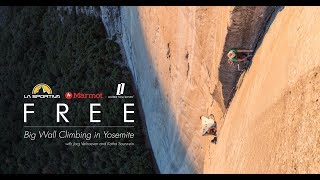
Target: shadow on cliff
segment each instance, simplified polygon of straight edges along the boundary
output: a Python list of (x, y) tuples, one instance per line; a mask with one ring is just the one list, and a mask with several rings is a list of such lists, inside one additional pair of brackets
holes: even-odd
[[(174, 116), (169, 100), (166, 96), (160, 81), (158, 79), (158, 75), (154, 66), (152, 63), (152, 58), (144, 40), (143, 31), (140, 20), (137, 9), (134, 7), (130, 7), (129, 13), (126, 14), (130, 21), (130, 27), (126, 31), (132, 34), (126, 38), (123, 38), (131, 42), (124, 42), (129, 44), (130, 47), (126, 49), (126, 54), (127, 62), (132, 74), (135, 84), (136, 95), (138, 95), (138, 105), (140, 106), (139, 110), (147, 130), (146, 132), (149, 143), (152, 147), (153, 157), (156, 163), (158, 173), (199, 173), (195, 170), (193, 162), (190, 159), (186, 151), (186, 146), (181, 141), (181, 136), (178, 128), (177, 121)], [(134, 41), (138, 47), (131, 46)]]
[(231, 20), (231, 24), (228, 28), (222, 58), (220, 62), (219, 71), (219, 79), (222, 84), (222, 92), (224, 100), (224, 104), (227, 109), (231, 102), (236, 90), (236, 86), (239, 79), (241, 75), (241, 71), (238, 71), (237, 65), (229, 65), (227, 61), (227, 54), (231, 48), (242, 49), (253, 49), (254, 53), (260, 46), (264, 37), (268, 30), (271, 24), (275, 18), (278, 12), (282, 10), (285, 7), (270, 6), (266, 7), (254, 6), (238, 6), (233, 9)]

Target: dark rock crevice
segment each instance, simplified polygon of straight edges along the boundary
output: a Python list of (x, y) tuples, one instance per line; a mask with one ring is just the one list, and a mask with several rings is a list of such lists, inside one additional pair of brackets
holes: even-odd
[[(283, 7), (275, 6), (239, 6), (234, 8), (231, 19), (231, 24), (228, 28), (222, 58), (220, 62), (219, 71), (219, 79), (222, 85), (222, 92), (224, 100), (224, 104), (227, 109), (235, 93), (237, 83), (240, 77), (242, 72), (238, 70), (237, 65), (229, 65), (227, 61), (227, 54), (231, 48), (244, 49), (251, 49), (255, 51), (259, 46), (270, 25), (273, 21), (277, 13), (283, 9)], [(244, 65), (240, 63), (240, 67)]]

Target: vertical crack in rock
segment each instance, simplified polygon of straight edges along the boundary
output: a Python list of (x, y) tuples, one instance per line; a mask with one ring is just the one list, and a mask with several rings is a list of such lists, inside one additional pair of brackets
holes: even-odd
[[(222, 57), (219, 68), (219, 79), (222, 84), (222, 92), (224, 100), (224, 104), (226, 108), (228, 108), (236, 90), (236, 86), (239, 79), (241, 75), (241, 71), (238, 71), (237, 65), (229, 65), (227, 61), (227, 54), (231, 48), (244, 49), (251, 49), (256, 50), (261, 42), (270, 25), (279, 11), (283, 9), (283, 7), (272, 6), (264, 7), (240, 6), (242, 7), (235, 7), (232, 13), (231, 24), (228, 28), (228, 32), (226, 38)], [(243, 64), (240, 62), (240, 66), (242, 69)]]
[(187, 79), (189, 77), (190, 65), (188, 62), (187, 67)]
[(167, 59), (171, 60), (170, 59), (171, 55), (170, 48), (170, 43), (168, 43), (167, 46), (167, 51), (166, 56), (167, 54)]

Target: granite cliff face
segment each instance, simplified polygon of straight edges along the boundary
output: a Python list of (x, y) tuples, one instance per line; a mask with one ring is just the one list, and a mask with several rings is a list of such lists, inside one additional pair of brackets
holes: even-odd
[[(144, 113), (149, 137), (155, 158), (161, 173), (202, 173), (206, 156), (208, 152), (210, 137), (202, 137), (200, 133), (200, 115), (214, 114), (218, 124), (222, 124), (223, 118), (226, 111), (226, 104), (231, 98), (224, 95), (232, 92), (232, 87), (236, 85), (239, 76), (234, 69), (227, 68), (224, 62), (225, 52), (229, 45), (238, 48), (250, 48), (255, 47), (258, 41), (264, 34), (263, 27), (269, 20), (276, 7), (161, 7), (160, 7), (101, 7), (101, 16), (105, 25), (109, 38), (116, 38), (121, 45), (141, 98), (141, 103)], [(229, 79), (224, 78), (227, 75)]]
[(318, 22), (320, 11), (319, 7), (285, 7), (275, 18), (254, 57), (252, 66), (245, 76), (242, 84), (231, 103), (225, 118), (225, 122), (220, 131), (218, 145), (210, 147), (208, 157), (209, 161), (205, 164), (204, 172), (209, 173), (320, 173), (320, 167), (320, 115), (319, 111), (320, 103), (320, 75), (319, 62), (317, 53), (319, 50), (320, 26)]
[[(203, 139), (200, 134), (200, 125), (199, 118), (201, 114), (214, 111), (222, 117), (223, 110), (218, 86), (217, 72), (229, 17), (229, 8), (223, 8), (187, 7), (183, 8), (171, 7), (159, 7), (155, 8), (145, 7), (124, 7), (121, 12), (123, 33), (122, 37), (129, 66), (133, 73), (138, 91), (141, 97), (142, 106), (145, 113), (147, 128), (154, 155), (161, 173), (193, 173), (202, 172), (204, 157)], [(206, 24), (214, 24), (209, 29)], [(212, 98), (214, 93), (218, 100)]]
[[(81, 12), (96, 14), (102, 18), (108, 38), (115, 38), (122, 48), (122, 53), (132, 74), (144, 114), (150, 142), (160, 173), (305, 173), (310, 172), (319, 173), (319, 131), (319, 97), (318, 80), (319, 64), (312, 52), (317, 51), (319, 39), (317, 20), (320, 10), (315, 7), (228, 7), (102, 7), (98, 10), (77, 10)], [(244, 76), (242, 84), (238, 90), (235, 88), (241, 75), (236, 66), (229, 66), (226, 62), (226, 54), (230, 48), (256, 49), (251, 68)], [(201, 137), (200, 132), (200, 116), (214, 114), (218, 124), (218, 145), (210, 144), (211, 137)]]
[(114, 37), (118, 39), (121, 38), (122, 27), (121, 24), (121, 8), (118, 6), (102, 6), (101, 8), (100, 6), (101, 18), (104, 24), (105, 28), (107, 32), (107, 37), (110, 38)]

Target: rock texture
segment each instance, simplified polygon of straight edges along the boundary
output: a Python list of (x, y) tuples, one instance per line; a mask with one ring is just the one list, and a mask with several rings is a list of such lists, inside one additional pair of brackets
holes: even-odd
[(239, 73), (226, 66), (225, 52), (227, 48), (254, 48), (264, 32), (264, 26), (274, 11), (275, 7), (140, 7), (100, 7), (102, 16), (109, 38), (115, 37), (121, 45), (129, 67), (133, 75), (145, 115), (149, 137), (157, 164), (161, 173), (202, 173), (209, 146), (210, 137), (202, 137), (200, 131), (200, 115), (214, 114), (219, 126), (221, 126), (228, 101), (231, 100), (230, 96), (225, 96), (231, 92), (239, 77)]
[(320, 103), (320, 75), (320, 63), (315, 52), (319, 51), (320, 26), (318, 22), (320, 15), (320, 9), (316, 7), (285, 7), (276, 17), (265, 37), (254, 58), (253, 63), (240, 88), (236, 93), (226, 116), (225, 122), (220, 132), (218, 145), (210, 147), (206, 159), (210, 160), (205, 164), (204, 172), (209, 173), (320, 173), (320, 115), (319, 111)]
[[(317, 21), (320, 16), (319, 8), (313, 7), (274, 7), (100, 7), (102, 16), (109, 38), (115, 37), (121, 45), (129, 67), (133, 75), (145, 115), (149, 137), (157, 164), (161, 173), (311, 173), (319, 173), (319, 128), (319, 62), (317, 58), (318, 46), (320, 30)], [(242, 85), (231, 102), (240, 73), (233, 67), (227, 66), (225, 55), (229, 48), (258, 48), (249, 72), (245, 75)], [(201, 137), (199, 116), (213, 114), (219, 124), (218, 145), (210, 144), (211, 137)]]
[(105, 28), (107, 32), (107, 36), (108, 38), (112, 38), (114, 37), (119, 39), (120, 38), (121, 38), (122, 27), (121, 26), (121, 16), (120, 7), (118, 6), (101, 6), (100, 8), (101, 14), (101, 18), (104, 24)]
[[(225, 106), (228, 107), (231, 101), (236, 90), (236, 85), (240, 76), (242, 72), (238, 70), (237, 65), (229, 65), (227, 62), (227, 54), (231, 48), (244, 49), (248, 49), (255, 50), (258, 45), (262, 40), (270, 24), (275, 16), (282, 7), (269, 6), (265, 7), (261, 6), (238, 6), (233, 9), (231, 19), (231, 23), (229, 27), (224, 47), (223, 54), (222, 58), (220, 62), (219, 73), (219, 79), (222, 84), (222, 89), (224, 101)], [(241, 62), (240, 69), (242, 69), (243, 64)]]
[(141, 98), (141, 102), (145, 115), (148, 132), (154, 155), (161, 173), (202, 173), (205, 153), (203, 146), (208, 139), (201, 136), (200, 131), (200, 116), (204, 114), (215, 113), (218, 119), (223, 116), (224, 108), (220, 84), (218, 78), (218, 68), (221, 57), (228, 24), (232, 7), (126, 7), (121, 7), (121, 41), (123, 45), (129, 66), (132, 72)]

